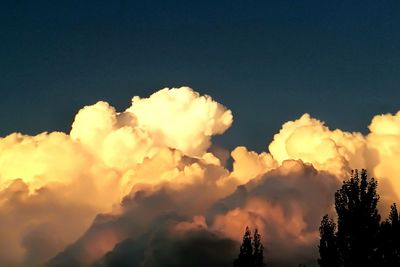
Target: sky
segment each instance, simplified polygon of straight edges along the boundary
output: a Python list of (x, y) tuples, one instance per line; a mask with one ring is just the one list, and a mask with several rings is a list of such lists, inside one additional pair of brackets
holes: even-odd
[(259, 230), (268, 267), (317, 266), (319, 236), (318, 227), (325, 213), (335, 219), (334, 194), (355, 169), (365, 168), (378, 182), (379, 212), (386, 219), (391, 203), (400, 203), (400, 124), (399, 91), (400, 1), (122, 1), (45, 1), (3, 0), (0, 6), (0, 266), (17, 267), (144, 267), (231, 266), (238, 253), (245, 227)]
[(238, 142), (260, 152), (264, 149), (282, 123), (307, 112), (323, 120), (333, 128), (366, 132), (366, 126), (374, 114), (395, 112), (398, 107), (400, 72), (400, 35), (397, 28), (400, 22), (398, 1), (264, 1), (104, 1), (42, 1), (6, 0), (1, 2), (0, 15), (0, 88), (2, 95), (0, 99), (0, 134), (3, 136), (15, 131), (31, 134), (54, 130), (68, 132), (74, 116), (81, 107), (102, 100), (110, 102), (120, 111), (129, 106), (131, 97), (138, 95), (144, 97), (164, 87), (189, 86), (202, 93), (210, 95), (234, 111), (235, 121), (223, 140), (217, 139), (218, 144), (232, 149)]

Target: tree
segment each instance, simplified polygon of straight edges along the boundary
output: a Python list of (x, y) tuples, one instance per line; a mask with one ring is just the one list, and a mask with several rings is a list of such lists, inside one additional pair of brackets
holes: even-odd
[(400, 266), (400, 216), (397, 210), (396, 204), (392, 204), (389, 218), (381, 224), (380, 239), (379, 245), (380, 249), (379, 250), (382, 262), (381, 266)]
[[(320, 266), (361, 266), (365, 267), (372, 266), (380, 266), (381, 260), (379, 244), (380, 232), (380, 216), (377, 209), (377, 205), (379, 200), (379, 196), (376, 191), (377, 187), (377, 181), (373, 178), (369, 179), (366, 170), (363, 169), (360, 174), (357, 170), (353, 171), (349, 180), (344, 181), (342, 186), (335, 194), (335, 207), (337, 214), (337, 230), (335, 234), (336, 226), (333, 221), (326, 216), (322, 219), (320, 230), (321, 237), (320, 242), (320, 257), (319, 261)], [(329, 263), (329, 259), (334, 260), (334, 263)]]
[(343, 183), (342, 188), (335, 193), (335, 206), (338, 217), (338, 223), (337, 240), (339, 255), (342, 262), (343, 266), (376, 266), (377, 257), (376, 253), (378, 245), (377, 245), (380, 223), (380, 216), (377, 209), (377, 205), (379, 200), (379, 196), (376, 191), (377, 187), (377, 182), (374, 178), (368, 179), (367, 171), (363, 169), (359, 175), (357, 170), (352, 172), (351, 178)]
[(249, 227), (246, 227), (245, 233), (243, 237), (243, 241), (241, 246), (240, 248), (240, 252), (238, 257), (234, 262), (234, 267), (239, 267), (252, 266), (253, 264), (253, 251), (251, 233)]
[(233, 267), (265, 267), (263, 256), (263, 252), (264, 248), (261, 242), (261, 235), (259, 234), (257, 229), (255, 229), (254, 235), (253, 239), (251, 236), (251, 232), (249, 228), (250, 227), (246, 227), (245, 233), (243, 237), (243, 240), (238, 257), (234, 262)]
[(257, 267), (263, 267), (265, 266), (264, 261), (263, 252), (264, 248), (261, 242), (261, 236), (258, 232), (258, 229), (255, 229), (253, 240), (253, 248), (254, 266)]
[(318, 264), (322, 267), (336, 267), (340, 266), (339, 254), (338, 251), (336, 237), (336, 225), (332, 219), (325, 215), (322, 220), (319, 230), (321, 238), (320, 240), (319, 251), (320, 257), (318, 260)]

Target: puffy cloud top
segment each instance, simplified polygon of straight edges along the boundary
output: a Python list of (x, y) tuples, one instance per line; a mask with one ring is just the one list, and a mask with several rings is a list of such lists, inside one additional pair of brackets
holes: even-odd
[(104, 160), (109, 166), (125, 170), (135, 164), (140, 163), (147, 157), (151, 157), (161, 148), (166, 147), (176, 149), (189, 156), (202, 156), (211, 145), (210, 139), (213, 135), (221, 134), (231, 126), (233, 118), (231, 111), (215, 101), (209, 96), (202, 96), (188, 87), (172, 88), (166, 88), (154, 93), (148, 98), (133, 97), (131, 106), (126, 111), (119, 113), (107, 103), (102, 101), (91, 106), (87, 106), (80, 110), (76, 116), (70, 135), (72, 139), (80, 142), (88, 147)]
[(213, 100), (210, 96), (206, 95), (202, 96), (188, 87), (170, 89), (166, 88), (153, 94), (148, 98), (141, 98), (136, 96), (132, 100), (132, 106), (125, 111), (134, 115), (137, 119), (137, 126), (146, 130), (150, 134), (157, 145), (166, 146), (178, 149), (190, 156), (200, 156), (209, 148), (211, 136), (224, 133), (231, 125), (233, 119), (232, 112)]
[(369, 126), (370, 131), (375, 134), (382, 135), (395, 135), (399, 136), (400, 134), (400, 111), (394, 115), (390, 114), (380, 115), (375, 116)]
[[(315, 258), (319, 224), (321, 215), (332, 210), (333, 193), (352, 168), (365, 168), (378, 179), (381, 201), (384, 205), (399, 200), (400, 192), (400, 113), (374, 116), (369, 127), (370, 133), (366, 135), (328, 128), (323, 122), (306, 114), (297, 119), (284, 123), (269, 146), (269, 151), (257, 153), (241, 146), (229, 152), (211, 145), (212, 136), (224, 133), (231, 125), (233, 120), (231, 111), (207, 95), (202, 95), (187, 87), (160, 90), (146, 98), (133, 97), (131, 106), (121, 113), (104, 100), (83, 108), (76, 115), (70, 134), (55, 132), (31, 136), (15, 133), (0, 139), (0, 247), (8, 249), (0, 250), (0, 265), (11, 267), (54, 266), (108, 267), (129, 262), (144, 266), (158, 266), (174, 262), (179, 266), (230, 266), (246, 225), (260, 228), (271, 262), (293, 266), (303, 259), (310, 265)], [(197, 261), (188, 256), (187, 247), (196, 249)], [(229, 154), (234, 163), (232, 172), (225, 167)], [(219, 255), (213, 253), (223, 245)]]

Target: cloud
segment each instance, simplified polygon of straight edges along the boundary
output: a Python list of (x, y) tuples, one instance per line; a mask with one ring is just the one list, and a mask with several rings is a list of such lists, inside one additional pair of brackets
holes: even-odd
[[(219, 166), (219, 159), (207, 152), (212, 135), (223, 133), (232, 124), (232, 116), (231, 112), (208, 96), (201, 96), (189, 88), (183, 87), (174, 89), (164, 89), (147, 98), (140, 99), (135, 96), (132, 106), (125, 111), (118, 112), (109, 104), (103, 101), (81, 109), (76, 116), (69, 135), (61, 132), (43, 133), (33, 136), (14, 133), (0, 140), (0, 213), (5, 219), (0, 220), (2, 234), (1, 245), (10, 249), (0, 254), (0, 264), (5, 263), (9, 266), (30, 266), (44, 262), (80, 237), (90, 225), (96, 214), (107, 212), (118, 212), (118, 204), (125, 195), (131, 191), (166, 181), (176, 180), (175, 187), (180, 186), (202, 177), (202, 170), (196, 165), (189, 164), (191, 160), (187, 155), (193, 155), (205, 162)], [(153, 115), (146, 112), (155, 108)], [(161, 114), (164, 122), (159, 121)]]
[(381, 209), (385, 214), (389, 204), (398, 201), (400, 196), (400, 181), (397, 175), (400, 171), (400, 166), (396, 163), (400, 158), (400, 112), (394, 115), (390, 114), (380, 115), (375, 116), (369, 126), (370, 132), (366, 136), (356, 132), (352, 133), (343, 131), (339, 129), (331, 130), (320, 121), (311, 117), (309, 114), (305, 114), (295, 121), (291, 121), (284, 123), (281, 129), (269, 146), (270, 154), (279, 164), (288, 159), (300, 159), (311, 164), (319, 170), (325, 170), (343, 179), (347, 176), (350, 169), (361, 168), (367, 169), (371, 175), (377, 177), (379, 184), (378, 191), (381, 195)]
[(188, 87), (182, 87), (178, 89), (171, 89), (165, 88), (153, 94), (148, 98), (143, 99), (137, 96), (132, 99), (132, 106), (125, 111), (132, 114), (137, 118), (138, 126), (147, 130), (159, 146), (166, 146), (177, 149), (190, 156), (200, 156), (210, 147), (210, 137), (217, 134), (222, 134), (231, 126), (233, 118), (232, 113), (220, 104), (212, 100), (210, 96), (205, 95), (201, 96)]
[[(0, 261), (3, 266), (36, 266), (60, 251), (64, 249), (66, 245), (75, 241), (89, 226), (95, 214), (99, 212), (99, 208), (82, 198), (78, 199), (70, 196), (72, 190), (64, 186), (58, 186), (50, 188), (43, 188), (31, 195), (28, 185), (19, 179), (11, 183), (9, 187), (2, 191), (0, 197), (1, 201), (0, 210), (0, 246), (3, 248), (0, 253)], [(88, 193), (88, 199), (92, 194)]]
[(398, 200), (400, 197), (400, 179), (399, 175), (400, 171), (400, 166), (398, 163), (400, 159), (400, 112), (397, 112), (395, 115), (389, 114), (375, 116), (369, 126), (371, 132), (367, 137), (370, 161), (369, 167), (373, 172), (373, 173), (379, 180), (379, 191), (382, 196), (382, 200), (388, 207), (388, 204)]
[(258, 228), (262, 234), (263, 241), (267, 249), (267, 259), (272, 263), (278, 263), (290, 266), (303, 262), (311, 262), (317, 258), (316, 244), (318, 240), (318, 228), (321, 217), (326, 213), (331, 211), (333, 207), (333, 195), (340, 184), (338, 179), (333, 175), (327, 172), (317, 170), (309, 164), (305, 164), (301, 161), (288, 160), (283, 162), (281, 166), (240, 187), (230, 196), (217, 202), (208, 212), (208, 219), (216, 230), (220, 231), (234, 240), (240, 241), (242, 237), (243, 226), (249, 225), (252, 229)]
[[(400, 191), (399, 173), (400, 137), (400, 113), (380, 115), (373, 117), (368, 135), (329, 128), (321, 121), (306, 114), (295, 120), (284, 123), (269, 146), (269, 151), (258, 153), (239, 146), (230, 152), (212, 145), (212, 137), (223, 133), (231, 126), (233, 119), (232, 112), (209, 96), (200, 94), (187, 87), (160, 90), (146, 98), (133, 97), (131, 107), (119, 112), (107, 102), (101, 101), (83, 108), (77, 113), (69, 134), (58, 132), (44, 133), (34, 136), (15, 133), (0, 139), (0, 247), (0, 265), (11, 267), (33, 267), (37, 266), (58, 267), (82, 267), (139, 266), (230, 266), (238, 250), (245, 225), (259, 227), (266, 247), (266, 259), (274, 266), (292, 266), (301, 262), (311, 264), (315, 263), (318, 226), (322, 215), (333, 210), (333, 194), (352, 168), (366, 168), (378, 179), (382, 208), (399, 199)], [(225, 167), (230, 156), (233, 161), (233, 170)]]
[[(116, 172), (97, 162), (93, 156), (82, 148), (80, 144), (75, 143), (66, 134), (54, 132), (49, 134), (45, 133), (33, 137), (20, 134), (12, 134), (0, 140), (0, 233), (0, 247), (5, 248), (0, 254), (0, 265), (7, 263), (6, 266), (31, 266), (49, 258), (72, 242), (86, 230), (97, 213), (111, 210), (112, 204), (119, 200), (119, 191)], [(108, 188), (107, 192), (101, 188)]]
[[(202, 216), (210, 206), (219, 199), (224, 197), (234, 190), (233, 188), (221, 188), (218, 184), (218, 180), (228, 174), (222, 167), (204, 163), (198, 159), (193, 159), (176, 173), (178, 178), (171, 181), (165, 181), (157, 185), (133, 187), (132, 192), (123, 199), (120, 213), (114, 216), (98, 216), (90, 229), (74, 244), (51, 260), (46, 266), (51, 267), (58, 267), (67, 266), (73, 262), (75, 266), (88, 266), (92, 263), (101, 260), (102, 256), (120, 242), (126, 243), (125, 239), (135, 240), (136, 247), (144, 247), (145, 251), (140, 253), (141, 258), (129, 258), (133, 262), (148, 261), (144, 258), (150, 248), (147, 243), (152, 241), (147, 239), (151, 236), (155, 246), (160, 246), (157, 240), (161, 234), (166, 236), (167, 240), (160, 238), (160, 242), (176, 242), (175, 235), (180, 236), (178, 244), (189, 242), (183, 233), (194, 230), (206, 230), (207, 226)], [(204, 237), (207, 241), (213, 236), (207, 229), (205, 237), (193, 235), (200, 240)], [(187, 181), (180, 184), (175, 181), (183, 178)], [(215, 238), (212, 242), (216, 242), (221, 238)], [(229, 240), (222, 236), (221, 240)], [(173, 221), (173, 227), (169, 224)], [(194, 221), (190, 222), (193, 217)]]
[(274, 136), (274, 139), (269, 146), (269, 150), (275, 160), (281, 163), (285, 160), (290, 159), (300, 159), (306, 162), (312, 163), (317, 169), (330, 171), (340, 176), (347, 173), (350, 168), (362, 168), (365, 164), (364, 154), (366, 149), (366, 138), (359, 133), (350, 133), (342, 131), (338, 129), (333, 131), (326, 127), (323, 122), (313, 118), (308, 114), (305, 114), (296, 120), (284, 123), (279, 133)]
[(217, 232), (207, 229), (203, 224), (197, 226), (196, 222), (177, 222), (173, 220), (169, 220), (163, 226), (150, 233), (134, 239), (127, 239), (116, 245), (114, 249), (108, 253), (100, 260), (93, 265), (93, 267), (110, 267), (133, 266), (144, 266), (148, 267), (163, 266), (179, 266), (183, 267), (188, 266), (216, 266), (231, 266), (238, 244), (234, 241), (224, 236)]
[[(195, 162), (188, 166), (196, 165), (200, 168), (194, 175), (202, 174), (200, 179), (189, 179), (191, 183), (186, 183), (177, 187), (174, 182), (165, 182), (159, 186), (135, 190), (123, 200), (121, 214), (114, 216), (100, 216), (85, 235), (73, 245), (50, 261), (46, 267), (62, 267), (70, 265), (72, 261), (75, 266), (91, 266), (87, 260), (96, 266), (131, 266), (165, 266), (172, 264), (179, 266), (186, 266), (194, 264), (193, 260), (197, 258), (199, 266), (230, 266), (237, 253), (245, 225), (258, 227), (263, 235), (263, 241), (268, 250), (268, 261), (291, 265), (299, 261), (310, 262), (316, 257), (316, 243), (318, 239), (318, 225), (323, 214), (332, 209), (333, 200), (332, 196), (340, 183), (336, 177), (324, 171), (318, 171), (311, 166), (299, 161), (285, 161), (283, 165), (233, 190), (220, 187), (218, 181), (225, 178), (223, 168), (212, 165)], [(279, 258), (282, 253), (287, 255), (285, 259)], [(188, 257), (190, 255), (198, 255), (198, 258)], [(219, 257), (213, 254), (217, 249)], [(98, 254), (92, 254), (93, 249)], [(102, 248), (108, 248), (108, 252)]]
[(278, 164), (274, 158), (269, 153), (263, 152), (259, 154), (253, 151), (248, 151), (246, 147), (241, 146), (234, 149), (231, 154), (232, 159), (234, 160), (233, 165), (233, 171), (231, 174), (231, 176), (239, 180), (241, 184), (243, 184), (256, 177), (278, 167)]
[(79, 111), (73, 123), (70, 135), (72, 139), (79, 142), (88, 148), (109, 166), (123, 171), (134, 167), (136, 163), (141, 163), (145, 158), (152, 157), (158, 150), (166, 147), (176, 149), (189, 156), (202, 156), (211, 145), (210, 140), (213, 135), (221, 134), (231, 126), (233, 117), (231, 111), (215, 101), (209, 96), (201, 96), (190, 88), (185, 87), (171, 89), (167, 88), (158, 91), (147, 98), (133, 97), (131, 106), (123, 112), (119, 113), (106, 102), (101, 101), (91, 106), (87, 106)]

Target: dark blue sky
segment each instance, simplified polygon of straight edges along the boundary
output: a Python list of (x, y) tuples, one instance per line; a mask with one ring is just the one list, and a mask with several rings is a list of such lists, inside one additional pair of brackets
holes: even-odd
[(32, 134), (55, 130), (68, 131), (75, 114), (82, 106), (104, 99), (121, 110), (128, 106), (133, 95), (146, 96), (160, 88), (187, 85), (210, 95), (234, 111), (235, 125), (217, 142), (229, 148), (241, 144), (257, 150), (263, 150), (284, 121), (296, 118), (306, 112), (327, 122), (330, 127), (352, 131), (356, 130), (366, 132), (368, 123), (374, 114), (398, 111), (400, 105), (400, 1), (368, 1), (234, 1), (153, 1), (104, 0), (88, 1), (78, 0), (54, 1), (2, 0), (0, 6), (0, 136), (16, 131)]

